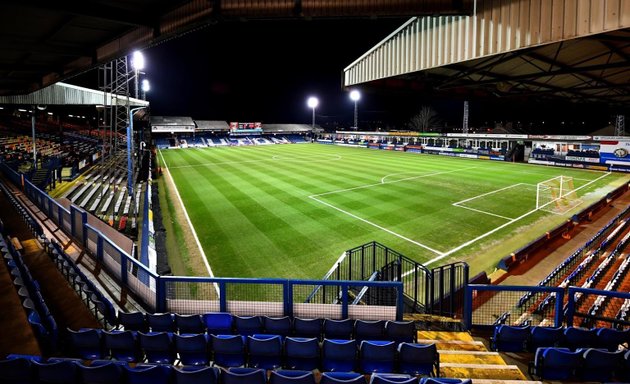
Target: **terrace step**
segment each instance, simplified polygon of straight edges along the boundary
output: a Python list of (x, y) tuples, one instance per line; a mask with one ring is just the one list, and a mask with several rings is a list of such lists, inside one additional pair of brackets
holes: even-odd
[(525, 376), (516, 365), (496, 364), (477, 364), (455, 363), (440, 363), (440, 374), (442, 377), (465, 378), (472, 378), (476, 383), (478, 379), (522, 380), (526, 380)]
[(438, 350), (440, 357), (440, 364), (449, 363), (479, 364), (506, 364), (500, 354), (496, 352), (474, 351), (443, 350)]

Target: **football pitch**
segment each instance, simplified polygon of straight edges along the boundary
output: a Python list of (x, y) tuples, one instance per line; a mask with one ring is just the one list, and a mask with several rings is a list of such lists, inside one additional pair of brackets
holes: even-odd
[[(471, 274), (485, 270), (491, 272), (498, 260), (538, 237), (629, 179), (627, 175), (603, 172), (451, 157), (313, 144), (165, 150), (157, 154), (167, 178), (172, 177), (180, 199), (197, 238), (193, 247), (201, 246), (213, 274), (219, 277), (266, 277), (319, 279), (332, 267), (343, 251), (368, 242), (377, 241), (431, 267), (463, 259), (471, 265)], [(574, 186), (583, 202), (571, 211), (559, 215), (536, 209), (536, 184), (561, 175), (572, 177)], [(177, 222), (182, 227), (188, 222)]]

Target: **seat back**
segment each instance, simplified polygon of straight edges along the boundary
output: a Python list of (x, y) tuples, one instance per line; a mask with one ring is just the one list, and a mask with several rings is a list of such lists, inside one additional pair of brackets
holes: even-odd
[(567, 348), (539, 348), (536, 353), (534, 363), (534, 374), (544, 380), (569, 380), (576, 378), (576, 372), (583, 360), (580, 352), (571, 351)]
[(203, 320), (208, 334), (222, 335), (233, 334), (233, 318), (230, 313), (220, 312), (210, 312), (203, 315)]
[(620, 330), (612, 328), (604, 328), (606, 327), (597, 329), (596, 341), (597, 339), (597, 348), (604, 348), (610, 351), (617, 351), (620, 345), (625, 343), (626, 347), (630, 346), (630, 328), (624, 330)]
[(554, 328), (554, 327), (535, 326), (531, 327), (529, 340), (527, 346), (529, 351), (534, 352), (541, 347), (545, 348), (550, 347), (558, 347), (562, 341), (564, 329), (561, 327)]
[(85, 360), (92, 360), (105, 358), (105, 355), (101, 331), (96, 329), (82, 329), (76, 331), (68, 328), (67, 333), (69, 336), (73, 356), (81, 358)]
[(82, 384), (109, 384), (122, 382), (122, 365), (111, 361), (100, 364), (92, 364), (88, 366), (79, 363), (78, 366), (80, 374), (80, 379)]
[(320, 362), (320, 348), (318, 339), (312, 338), (286, 337), (284, 341), (285, 367), (289, 369), (306, 370), (313, 370), (319, 368)]
[(356, 340), (348, 340), (324, 339), (322, 346), (322, 367), (323, 371), (355, 371), (356, 367), (357, 353), (357, 344)]
[(337, 319), (325, 319), (323, 323), (323, 337), (329, 339), (337, 339), (348, 340), (353, 338), (354, 328), (354, 324), (353, 320), (349, 319), (335, 320)]
[(364, 375), (360, 373), (352, 372), (322, 372), (319, 384), (366, 384), (366, 380)]
[(253, 336), (247, 336), (248, 366), (253, 368), (276, 369), (282, 366), (282, 355), (283, 349), (281, 336), (276, 335), (271, 337), (260, 338)]
[(202, 365), (208, 365), (210, 358), (208, 346), (208, 337), (204, 334), (187, 334), (181, 335), (175, 334), (174, 337), (175, 350), (178, 355), (180, 360), (183, 365), (191, 365), (195, 366)]
[(396, 354), (397, 344), (392, 341), (366, 340), (362, 340), (359, 346), (359, 362), (360, 366), (359, 371), (368, 374), (378, 372), (389, 373), (394, 372), (394, 365)]
[(144, 352), (145, 358), (148, 363), (163, 364), (172, 364), (175, 360), (175, 351), (172, 340), (172, 335), (166, 332), (149, 333), (147, 334), (140, 332), (138, 334), (141, 349)]
[(155, 365), (139, 364), (134, 367), (123, 366), (123, 374), (126, 384), (170, 384), (172, 371), (172, 367), (169, 365)]
[(260, 334), (264, 332), (262, 320), (260, 316), (233, 316), (234, 328), (235, 333), (244, 336), (248, 336), (256, 334)]
[(188, 366), (179, 367), (174, 365), (173, 370), (173, 378), (174, 384), (218, 384), (219, 380), (219, 368), (215, 367), (203, 366), (194, 367)]
[(187, 315), (175, 314), (175, 323), (177, 330), (178, 334), (195, 334), (204, 333), (206, 330), (203, 320), (202, 316), (197, 314)]
[(322, 339), (323, 325), (323, 320), (318, 318), (312, 319), (301, 318), (295, 317), (293, 320), (293, 335), (297, 337), (312, 338)]
[(615, 375), (620, 369), (622, 363), (624, 351), (616, 351), (612, 352), (607, 350), (590, 348), (582, 352), (583, 363), (578, 372), (579, 378), (583, 381), (593, 381), (602, 382), (611, 381)]
[(140, 350), (136, 335), (131, 331), (127, 330), (125, 331), (102, 331), (105, 347), (109, 352), (111, 358), (122, 361), (131, 362), (138, 362), (142, 360), (141, 350)]
[(502, 324), (495, 326), (494, 332), (491, 338), (491, 349), (504, 352), (521, 352), (525, 351), (528, 342), (531, 334), (531, 326), (514, 326)]
[(48, 362), (39, 362), (34, 359), (31, 363), (35, 369), (36, 375), (40, 383), (71, 384), (78, 382), (78, 368), (76, 363), (71, 360), (60, 360)]
[(398, 372), (413, 375), (440, 376), (439, 363), (439, 355), (437, 349), (436, 344), (427, 344), (409, 343), (403, 342), (398, 345), (398, 351), (397, 355), (398, 359)]
[(33, 371), (31, 368), (32, 364), (31, 360), (25, 357), (15, 358), (0, 360), (0, 376), (3, 380), (3, 383), (12, 384), (31, 384), (37, 382)]
[(379, 320), (373, 321), (357, 319), (354, 324), (354, 337), (359, 343), (364, 340), (385, 340), (385, 326), (386, 322), (383, 320)]
[(267, 384), (267, 377), (265, 369), (249, 368), (231, 368), (227, 370), (222, 370), (220, 374), (222, 384)]
[(398, 343), (405, 342), (414, 343), (417, 339), (417, 332), (415, 324), (413, 321), (399, 321), (387, 320), (385, 326), (385, 339), (394, 341)]
[(146, 320), (144, 312), (125, 312), (119, 311), (117, 315), (119, 328), (121, 326), (124, 330), (137, 331), (148, 332), (149, 329)]
[(172, 332), (176, 331), (175, 323), (173, 314), (169, 313), (157, 313), (153, 314), (151, 313), (147, 313), (146, 316), (147, 323), (152, 333), (153, 332)]
[(375, 373), (371, 375), (369, 383), (372, 384), (389, 384), (393, 383), (406, 384), (415, 384), (419, 381), (416, 377), (409, 375), (405, 374), (387, 373)]
[(211, 346), (213, 353), (213, 358), (214, 364), (224, 367), (239, 367), (244, 365), (246, 360), (245, 349), (245, 342), (243, 337), (239, 335), (211, 335)]
[(270, 374), (269, 380), (269, 384), (316, 384), (315, 377), (313, 371), (299, 370), (273, 370)]
[(269, 334), (279, 335), (284, 337), (292, 335), (292, 322), (289, 316), (280, 317), (276, 317), (262, 316), (263, 323), (264, 333)]

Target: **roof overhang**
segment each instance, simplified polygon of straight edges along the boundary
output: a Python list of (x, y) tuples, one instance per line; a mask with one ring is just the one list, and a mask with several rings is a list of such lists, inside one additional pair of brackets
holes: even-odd
[(15, 105), (61, 105), (104, 106), (111, 106), (115, 105), (119, 106), (142, 107), (149, 106), (149, 102), (144, 100), (137, 99), (82, 87), (64, 83), (57, 83), (28, 94), (18, 95), (0, 96), (0, 105), (14, 104)]

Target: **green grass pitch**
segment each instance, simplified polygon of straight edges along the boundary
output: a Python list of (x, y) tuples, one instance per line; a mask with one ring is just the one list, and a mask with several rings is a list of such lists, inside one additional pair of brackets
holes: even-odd
[[(157, 158), (168, 167), (214, 274), (219, 277), (271, 277), (320, 279), (345, 250), (375, 240), (431, 267), (459, 260), (469, 262), (472, 273), (492, 270), (499, 259), (566, 220), (574, 213), (628, 180), (627, 175), (490, 161), (313, 144), (170, 150), (161, 151)], [(578, 194), (585, 201), (573, 211), (560, 215), (535, 210), (536, 184), (560, 175), (571, 176)]]

